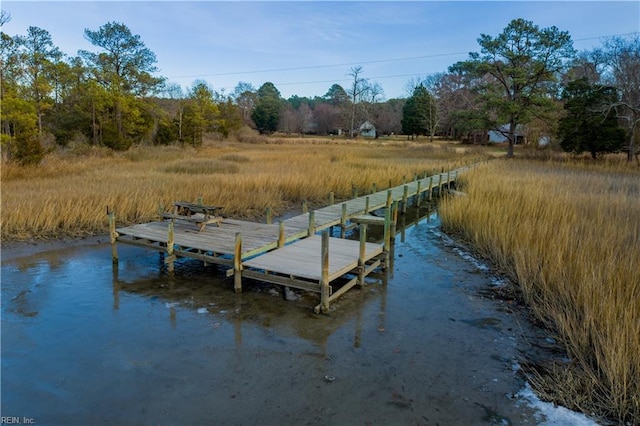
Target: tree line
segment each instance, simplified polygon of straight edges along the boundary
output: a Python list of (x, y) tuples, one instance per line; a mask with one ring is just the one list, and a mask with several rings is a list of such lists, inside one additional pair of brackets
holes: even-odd
[[(224, 138), (248, 125), (266, 135), (278, 131), (289, 133), (356, 136), (360, 125), (366, 120), (374, 124), (378, 134), (403, 134), (410, 138), (440, 135), (469, 141), (486, 142), (489, 130), (502, 133), (509, 143), (509, 155), (513, 155), (513, 146), (524, 131), (528, 141), (537, 141), (542, 135), (556, 137), (566, 151), (598, 153), (626, 150), (630, 160), (636, 151), (640, 113), (640, 39), (637, 34), (630, 38), (615, 37), (605, 40), (601, 48), (579, 54), (574, 51), (569, 34), (554, 27), (541, 29), (529, 21), (515, 19), (496, 37), (482, 35), (478, 40), (480, 51), (449, 67), (448, 71), (410, 80), (407, 84), (408, 98), (385, 100), (382, 86), (365, 78), (362, 66), (351, 67), (349, 85), (333, 84), (323, 96), (283, 98), (273, 83), (267, 82), (257, 89), (248, 83), (240, 82), (231, 93), (217, 92), (206, 81), (196, 80), (187, 90), (157, 75), (155, 54), (123, 23), (110, 22), (95, 30), (85, 29), (84, 36), (96, 49), (78, 51), (75, 57), (67, 57), (55, 46), (49, 33), (39, 27), (29, 27), (25, 36), (0, 33), (1, 122), (0, 126), (3, 160), (37, 164), (50, 149), (78, 142), (125, 150), (136, 144), (201, 144), (206, 133), (218, 133)], [(7, 22), (11, 17), (3, 11), (0, 24)]]

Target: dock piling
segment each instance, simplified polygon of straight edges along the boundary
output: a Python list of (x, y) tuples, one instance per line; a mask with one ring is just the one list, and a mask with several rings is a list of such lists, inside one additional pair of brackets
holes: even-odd
[(322, 313), (325, 314), (329, 312), (329, 303), (330, 291), (328, 275), (329, 273), (329, 234), (328, 230), (322, 231), (321, 250), (321, 304), (320, 308)]
[(237, 294), (242, 292), (242, 237), (240, 232), (235, 233), (234, 263), (234, 290)]
[(359, 287), (364, 287), (365, 283), (364, 279), (366, 274), (366, 266), (365, 261), (366, 253), (367, 223), (361, 223), (360, 226), (359, 252), (358, 265), (358, 283)]
[(174, 254), (174, 221), (170, 221), (168, 224), (168, 234), (166, 250), (167, 255), (165, 258), (165, 262), (168, 268), (168, 272), (172, 275), (174, 271), (174, 260), (177, 258)]
[(281, 220), (279, 222), (279, 230), (277, 246), (279, 248), (284, 247), (285, 243), (284, 228), (284, 222), (285, 221)]
[(110, 238), (112, 249), (112, 263), (117, 264), (119, 259), (116, 244), (117, 239), (118, 235), (116, 231), (116, 224), (115, 215), (114, 211), (110, 211), (108, 207), (107, 208), (108, 216), (109, 220)]
[(312, 211), (310, 212), (309, 213), (309, 221), (308, 232), (308, 236), (311, 236), (315, 234), (315, 213), (316, 212)]
[(268, 224), (272, 224), (272, 210), (270, 206), (269, 205), (266, 209), (266, 223)]
[(405, 214), (406, 212), (408, 201), (408, 185), (404, 185), (403, 189), (402, 206), (402, 214)]

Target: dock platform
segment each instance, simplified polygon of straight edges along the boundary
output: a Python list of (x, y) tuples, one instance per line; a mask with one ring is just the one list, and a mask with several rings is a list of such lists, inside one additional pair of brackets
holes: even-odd
[[(280, 221), (276, 224), (253, 222), (224, 218), (215, 221), (215, 226), (207, 226), (207, 218), (198, 219), (199, 212), (182, 218), (174, 213), (164, 216), (164, 220), (116, 228), (114, 212), (110, 212), (109, 217), (113, 262), (118, 263), (117, 243), (139, 246), (164, 253), (168, 269), (172, 274), (174, 261), (180, 257), (195, 259), (208, 263), (227, 266), (227, 276), (234, 276), (235, 292), (242, 292), (242, 277), (249, 278), (319, 293), (322, 301), (314, 310), (326, 312), (331, 302), (357, 284), (364, 285), (364, 278), (376, 268), (386, 268), (391, 240), (391, 227), (399, 211), (404, 212), (411, 197), (419, 204), (422, 197), (431, 199), (435, 191), (439, 193), (457, 179), (459, 173), (468, 169), (464, 168), (414, 180), (405, 184), (328, 206)], [(383, 243), (371, 243), (366, 240), (367, 226), (384, 225)], [(346, 231), (359, 226), (360, 241), (345, 240)], [(339, 288), (331, 284), (348, 274), (357, 275)], [(329, 237), (330, 227), (340, 227), (341, 238)], [(376, 218), (370, 213), (384, 210), (384, 217)], [(207, 213), (206, 205), (188, 203), (195, 206)]]

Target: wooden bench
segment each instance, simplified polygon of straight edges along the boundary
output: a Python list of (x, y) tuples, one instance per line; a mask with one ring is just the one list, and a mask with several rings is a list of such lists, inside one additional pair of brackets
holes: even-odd
[(194, 223), (198, 225), (202, 232), (208, 224), (215, 224), (220, 227), (223, 220), (223, 217), (216, 215), (216, 211), (222, 208), (218, 206), (210, 206), (199, 204), (184, 202), (173, 202), (173, 212), (166, 212), (162, 213), (162, 218), (174, 221), (177, 219)]

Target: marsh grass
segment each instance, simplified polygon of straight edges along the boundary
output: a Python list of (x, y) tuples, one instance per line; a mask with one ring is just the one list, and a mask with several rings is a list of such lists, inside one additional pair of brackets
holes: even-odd
[(571, 360), (569, 366), (549, 368), (545, 373), (531, 376), (538, 391), (552, 401), (623, 424), (638, 424), (640, 419), (640, 172), (637, 167), (618, 162), (588, 163), (564, 162), (514, 161), (495, 161), (479, 168), (465, 176), (465, 191), (469, 196), (447, 199), (440, 208), (444, 229), (472, 243), (482, 255), (488, 258), (520, 287), (525, 300), (564, 344)]
[(90, 149), (80, 156), (70, 152), (51, 153), (39, 167), (22, 167), (12, 164), (2, 164), (2, 240), (34, 239), (102, 233), (107, 230), (106, 206), (115, 211), (118, 225), (156, 220), (159, 204), (168, 207), (175, 200), (195, 201), (199, 196), (208, 204), (224, 206), (221, 214), (231, 217), (260, 220), (269, 206), (276, 217), (306, 200), (312, 209), (326, 205), (332, 191), (337, 201), (350, 198), (354, 186), (360, 194), (368, 193), (375, 182), (379, 190), (402, 183), (402, 178), (457, 166), (476, 160), (480, 154), (476, 151), (461, 154), (439, 147), (427, 151), (419, 144), (388, 142), (383, 143), (312, 138), (279, 138), (276, 143), (250, 143), (222, 142), (210, 143), (197, 149), (186, 147), (138, 147), (123, 153)]
[(224, 160), (208, 159), (188, 159), (186, 160), (179, 160), (164, 166), (163, 171), (166, 173), (201, 174), (231, 174), (238, 173), (240, 169), (236, 163)]

